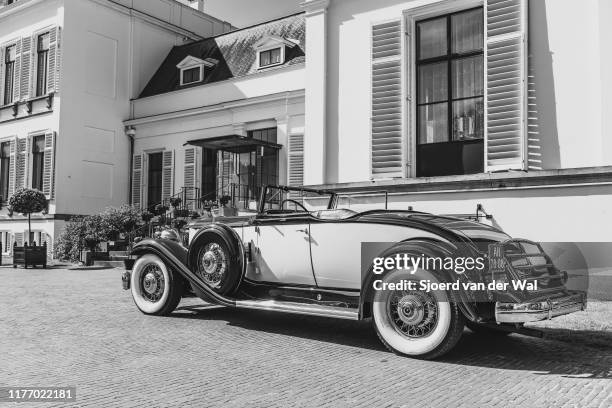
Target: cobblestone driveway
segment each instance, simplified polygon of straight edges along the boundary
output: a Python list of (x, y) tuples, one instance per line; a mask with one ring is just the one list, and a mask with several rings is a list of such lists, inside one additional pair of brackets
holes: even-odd
[[(144, 407), (193, 406), (256, 407), (319, 406), (382, 407), (386, 406), (525, 407), (571, 406), (612, 407), (612, 347), (589, 348), (583, 345), (511, 335), (507, 338), (484, 338), (467, 331), (454, 351), (439, 361), (422, 361), (395, 356), (384, 349), (368, 324), (258, 312), (246, 312), (206, 306), (195, 300), (184, 301), (173, 317), (148, 317), (137, 311), (128, 292), (120, 290), (120, 270), (70, 271), (63, 269), (45, 270), (17, 270), (0, 268), (0, 384), (14, 386), (77, 386), (78, 406), (140, 406)], [(46, 403), (31, 406), (54, 406)]]

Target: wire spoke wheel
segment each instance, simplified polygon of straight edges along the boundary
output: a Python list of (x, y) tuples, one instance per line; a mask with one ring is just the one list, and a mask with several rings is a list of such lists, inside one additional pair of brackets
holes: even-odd
[(437, 325), (438, 319), (438, 309), (436, 301), (430, 293), (418, 291), (397, 291), (389, 296), (387, 304), (387, 312), (390, 320), (393, 324), (398, 333), (409, 338), (421, 338), (430, 335)]
[(157, 264), (152, 263), (145, 266), (140, 276), (140, 289), (142, 297), (146, 300), (153, 303), (158, 302), (161, 298), (164, 292), (165, 286), (165, 281), (163, 273), (161, 269)]
[(220, 287), (223, 283), (228, 267), (228, 255), (224, 249), (217, 242), (210, 242), (201, 249), (198, 258), (198, 264), (197, 273), (199, 277), (203, 279), (205, 283), (214, 288)]

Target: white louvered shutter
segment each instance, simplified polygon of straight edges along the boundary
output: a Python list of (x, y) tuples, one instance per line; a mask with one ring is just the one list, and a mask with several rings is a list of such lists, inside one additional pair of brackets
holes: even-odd
[(23, 37), (21, 40), (21, 68), (20, 72), (18, 76), (20, 83), (20, 99), (23, 100), (29, 99), (31, 95), (30, 92), (31, 87), (30, 82), (31, 77), (32, 55), (32, 37)]
[(47, 94), (59, 90), (59, 83), (60, 61), (61, 61), (60, 54), (60, 36), (61, 32), (59, 27), (55, 27), (50, 30), (49, 36), (50, 40), (48, 60)]
[(44, 158), (43, 179), (43, 192), (48, 199), (54, 198), (54, 190), (55, 160), (55, 132), (45, 132)]
[(15, 232), (14, 235), (14, 243), (16, 243), (16, 246), (20, 247), (23, 246), (24, 240), (24, 233), (22, 232)]
[(15, 190), (15, 186), (16, 164), (16, 157), (17, 139), (15, 136), (10, 142), (10, 151), (9, 156), (10, 154), (9, 169), (9, 185), (8, 192), (9, 196), (4, 199), (7, 200), (14, 194)]
[(485, 146), (485, 171), (522, 170), (526, 169), (527, 98), (527, 0), (486, 0), (485, 5), (486, 25), (487, 37), (485, 54), (486, 58), (486, 88), (485, 117), (486, 123)]
[(170, 151), (164, 151), (162, 158), (162, 201), (164, 202), (171, 197), (174, 193), (174, 150)]
[(288, 181), (289, 186), (303, 186), (304, 182), (304, 134), (291, 134), (288, 138)]
[(132, 168), (132, 194), (131, 201), (132, 205), (138, 208), (142, 208), (142, 188), (143, 166), (143, 154), (133, 155)]
[(376, 178), (403, 177), (402, 110), (402, 87), (401, 60), (402, 40), (401, 21), (397, 20), (372, 26), (372, 32), (371, 125), (371, 177)]
[(27, 183), (28, 152), (29, 142), (29, 138), (21, 138), (17, 140), (16, 144), (15, 163), (15, 191), (21, 188), (26, 187)]
[(6, 48), (4, 47), (0, 47), (0, 105), (4, 105), (4, 87), (5, 83), (4, 79), (5, 75), (5, 58)]
[(20, 97), (20, 83), (21, 61), (22, 58), (21, 53), (21, 41), (17, 41), (16, 45), (15, 43), (16, 54), (14, 66), (14, 74), (13, 97), (13, 101), (18, 101)]
[(197, 152), (195, 147), (186, 147), (184, 153), (184, 189), (185, 193), (184, 197), (186, 201), (185, 204), (188, 208), (192, 208), (193, 200), (198, 197), (195, 197), (195, 192), (197, 172), (196, 165), (197, 159), (196, 161)]

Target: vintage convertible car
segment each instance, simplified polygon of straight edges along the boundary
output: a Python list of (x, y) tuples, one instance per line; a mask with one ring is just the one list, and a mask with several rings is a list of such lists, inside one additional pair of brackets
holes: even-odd
[[(240, 309), (257, 309), (345, 319), (371, 319), (381, 341), (391, 350), (399, 354), (422, 358), (435, 358), (447, 352), (456, 344), (466, 325), (473, 331), (494, 334), (519, 333), (537, 335), (534, 331), (523, 327), (523, 323), (545, 319), (586, 309), (586, 293), (566, 289), (567, 274), (557, 269), (539, 245), (529, 241), (512, 239), (500, 230), (477, 221), (448, 216), (437, 216), (416, 211), (380, 210), (360, 212), (338, 208), (338, 193), (276, 186), (263, 187), (256, 213), (248, 215), (195, 221), (189, 227), (189, 239), (181, 239), (175, 231), (165, 231), (160, 239), (145, 239), (134, 245), (133, 254), (138, 259), (122, 276), (124, 289), (130, 289), (136, 306), (145, 314), (164, 315), (173, 312), (182, 297), (194, 294), (209, 303)], [(379, 257), (393, 257), (399, 254), (435, 257), (487, 257), (492, 243), (503, 250), (502, 263), (484, 270), (457, 275), (438, 268), (410, 270), (395, 269), (378, 276), (370, 263), (362, 265), (362, 242), (381, 243)], [(411, 280), (438, 283), (461, 281), (474, 283), (507, 282), (515, 278), (538, 283), (538, 290), (488, 290), (477, 295), (466, 290), (374, 290), (376, 279), (381, 283), (405, 282)]]

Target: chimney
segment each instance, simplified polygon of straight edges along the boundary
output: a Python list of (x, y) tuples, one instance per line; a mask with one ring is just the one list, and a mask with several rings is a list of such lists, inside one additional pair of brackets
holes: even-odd
[(200, 12), (204, 12), (204, 0), (197, 0), (198, 2), (198, 9)]

